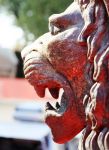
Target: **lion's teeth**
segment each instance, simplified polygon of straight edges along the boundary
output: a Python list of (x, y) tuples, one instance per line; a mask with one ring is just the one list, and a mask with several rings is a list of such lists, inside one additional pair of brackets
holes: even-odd
[(42, 98), (45, 96), (45, 88), (41, 87), (34, 87), (36, 92), (37, 92), (37, 95)]
[(55, 110), (55, 109), (48, 101), (46, 104), (46, 110)]
[(53, 98), (58, 99), (59, 95), (59, 88), (51, 88), (50, 90), (49, 88), (50, 94), (51, 94)]
[(60, 106), (59, 102), (56, 102), (56, 108), (59, 109), (60, 107)]

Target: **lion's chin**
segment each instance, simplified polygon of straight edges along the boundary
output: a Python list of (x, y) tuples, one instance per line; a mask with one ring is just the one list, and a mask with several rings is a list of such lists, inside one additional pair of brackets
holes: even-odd
[[(63, 120), (62, 118), (56, 118), (58, 119), (54, 118), (56, 119), (51, 118), (47, 118), (46, 121), (47, 125), (50, 127), (52, 133), (53, 139), (53, 141), (59, 144), (63, 144), (71, 140), (72, 139), (84, 129), (84, 124), (81, 124), (83, 123), (78, 120), (79, 119), (73, 118), (75, 119), (70, 122), (67, 120), (67, 118)], [(64, 122), (65, 120), (65, 124)]]
[(84, 120), (78, 115), (77, 111), (77, 107), (75, 106), (74, 97), (71, 97), (71, 94), (70, 96), (70, 100), (68, 99), (64, 92), (62, 96), (61, 102), (59, 108), (53, 108), (50, 103), (47, 103), (46, 109), (46, 113), (45, 120), (46, 124), (51, 128), (51, 131), (53, 136), (53, 140), (57, 143), (61, 144), (66, 142), (70, 140), (78, 134), (84, 127)]
[(70, 140), (75, 137), (78, 133), (82, 131), (85, 126), (85, 125), (84, 121), (80, 118), (79, 117), (77, 113), (77, 110), (75, 108), (73, 109), (70, 108), (67, 110), (62, 114), (54, 114), (54, 116), (49, 114), (46, 118), (45, 120), (46, 124), (50, 127), (53, 137), (54, 142), (61, 144), (62, 144), (69, 141)]

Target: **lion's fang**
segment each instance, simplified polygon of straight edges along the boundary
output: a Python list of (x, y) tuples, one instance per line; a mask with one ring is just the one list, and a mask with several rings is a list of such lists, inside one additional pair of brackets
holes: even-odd
[(59, 109), (60, 107), (60, 106), (59, 102), (56, 102), (56, 108)]

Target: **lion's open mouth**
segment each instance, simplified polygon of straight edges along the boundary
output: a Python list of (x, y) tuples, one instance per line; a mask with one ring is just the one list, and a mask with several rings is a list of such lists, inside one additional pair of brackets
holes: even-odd
[(46, 113), (46, 118), (50, 116), (54, 116), (57, 117), (62, 116), (65, 111), (66, 111), (68, 104), (69, 100), (68, 102), (67, 98), (65, 94), (65, 91), (64, 91), (61, 97), (61, 99), (59, 103), (58, 100), (55, 104), (55, 106), (52, 105), (51, 102), (47, 102), (46, 105), (45, 109)]
[(61, 76), (60, 79), (60, 81), (58, 81), (60, 85), (60, 89), (58, 86), (58, 88), (54, 88), (51, 90), (50, 91), (52, 97), (58, 98), (59, 92), (61, 87), (62, 89), (63, 87), (63, 93), (61, 93), (60, 101), (59, 99), (56, 100), (55, 107), (52, 103), (51, 105), (52, 102), (47, 102), (45, 108), (45, 119), (49, 118), (50, 117), (59, 117), (63, 116), (64, 113), (70, 108), (74, 105), (75, 107), (75, 98), (72, 86), (71, 85), (67, 79), (65, 77)]
[[(76, 117), (78, 116), (77, 109), (76, 96), (74, 94), (73, 89), (71, 85), (68, 81), (64, 79), (64, 82), (62, 82), (63, 90), (63, 94), (62, 94), (60, 102), (57, 101), (54, 107), (51, 103), (47, 102), (46, 105), (45, 112), (45, 121), (46, 123), (50, 128), (53, 135), (53, 140), (58, 143), (63, 143), (69, 140), (73, 137), (78, 133), (78, 129), (77, 131), (78, 126), (81, 126), (80, 123), (76, 127), (75, 118), (78, 123), (79, 121), (80, 117)], [(74, 127), (72, 125), (73, 123)], [(67, 121), (68, 120), (70, 121)]]

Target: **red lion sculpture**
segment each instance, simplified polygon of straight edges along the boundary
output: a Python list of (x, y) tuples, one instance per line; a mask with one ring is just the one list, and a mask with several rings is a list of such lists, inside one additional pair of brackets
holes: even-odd
[(58, 98), (60, 88), (63, 88), (64, 91), (61, 99), (61, 103), (56, 102), (56, 106), (55, 108), (49, 103), (46, 104), (46, 114), (45, 121), (51, 129), (53, 136), (54, 141), (59, 143), (63, 143), (71, 139), (83, 130), (83, 133), (79, 145), (79, 150), (109, 150), (109, 82), (109, 65), (108, 61), (109, 55), (109, 41), (109, 2), (106, 0), (75, 0), (63, 13), (57, 14), (50, 16), (49, 21), (49, 32), (45, 34), (38, 39), (33, 43), (25, 48), (22, 52), (22, 57), (24, 61), (24, 73), (26, 78), (35, 89), (37, 93), (40, 97), (44, 97), (45, 93), (45, 89), (48, 88), (51, 94), (54, 98)]

